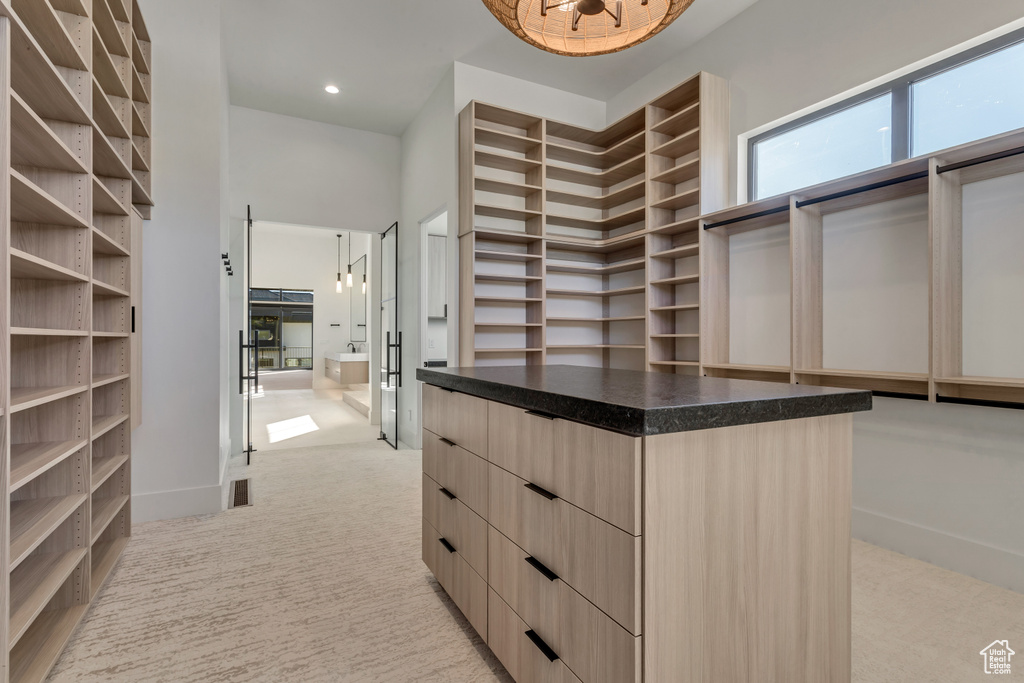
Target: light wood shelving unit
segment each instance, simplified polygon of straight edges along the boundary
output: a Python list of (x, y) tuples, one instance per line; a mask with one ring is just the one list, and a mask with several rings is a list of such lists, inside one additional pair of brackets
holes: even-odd
[[(878, 395), (1021, 408), (1024, 399), (1024, 373), (987, 376), (966, 375), (964, 371), (965, 303), (962, 254), (972, 237), (964, 233), (963, 187), (983, 181), (1016, 175), (1024, 185), (1024, 130), (1018, 130), (807, 188), (791, 195), (776, 196), (702, 216), (701, 245), (703, 347), (700, 370), (704, 375), (866, 389)], [(894, 368), (861, 369), (826, 367), (823, 329), (826, 312), (823, 290), (826, 264), (823, 255), (823, 223), (829, 214), (877, 206), (915, 196), (927, 203), (927, 242), (920, 240), (927, 263), (928, 298), (921, 303), (931, 309), (916, 312), (929, 320), (926, 343), (916, 353), (921, 368)], [(791, 365), (765, 366), (730, 363), (729, 350), (729, 238), (737, 233), (788, 224), (790, 244), (791, 321)], [(875, 339), (872, 354), (881, 360), (889, 340)], [(1024, 285), (1024, 267), (1014, 274), (1017, 282)], [(1019, 322), (1020, 310), (1004, 312)], [(1007, 235), (1018, 229), (1016, 225), (1006, 225)]]
[(150, 210), (150, 41), (136, 6), (121, 0), (0, 0), (0, 50), (9, 67), (10, 80), (0, 79), (0, 125), (9, 132), (10, 146), (0, 148), (0, 163), (7, 172), (2, 201), (10, 206), (10, 218), (0, 222), (4, 295), (0, 354), (0, 486), (6, 489), (7, 503), (0, 507), (0, 565), (5, 569), (0, 601), (0, 683), (43, 681), (121, 554), (130, 534), (130, 419), (134, 378), (132, 367), (132, 230)]
[(728, 87), (722, 80), (701, 72), (643, 108), (598, 131), (473, 101), (460, 115), (460, 365), (567, 363), (659, 371), (697, 373), (700, 340), (698, 320), (700, 277), (697, 221), (701, 212), (725, 206), (727, 174)]

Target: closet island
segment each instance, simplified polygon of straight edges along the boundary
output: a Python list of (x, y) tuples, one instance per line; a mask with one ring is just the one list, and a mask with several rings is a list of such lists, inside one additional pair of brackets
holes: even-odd
[(530, 365), (417, 370), (423, 385), (423, 561), (516, 681), (609, 682), (641, 681), (744, 682), (848, 682), (850, 678), (850, 550), (852, 413), (871, 409), (871, 392), (577, 366)]

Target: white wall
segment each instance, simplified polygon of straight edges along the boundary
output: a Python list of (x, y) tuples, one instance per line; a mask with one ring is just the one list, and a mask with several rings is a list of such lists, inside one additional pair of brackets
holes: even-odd
[(221, 267), (223, 171), (225, 82), (220, 40), (220, 3), (207, 0), (181, 0), (175, 3), (139, 0), (154, 42), (153, 124), (154, 214), (146, 229), (143, 251), (143, 423), (133, 434), (133, 519), (141, 521), (221, 510), (220, 444), (227, 440), (226, 422), (221, 420), (228, 386), (222, 375), (224, 295), (227, 277)]
[(230, 180), (231, 216), (245, 217), (247, 205), (252, 205), (254, 220), (381, 233), (398, 218), (400, 141), (397, 137), (352, 129), (232, 106), (230, 110)]
[[(737, 137), (856, 88), (1021, 19), (1020, 0), (994, 0), (980, 4), (943, 0), (866, 0), (856, 3), (803, 0), (760, 0), (755, 5), (608, 102), (608, 120), (615, 120), (700, 70), (729, 79), (731, 85), (732, 199), (746, 195)], [(865, 540), (1018, 590), (1024, 590), (1024, 539), (1019, 521), (1024, 515), (1024, 439), (1019, 411), (877, 398), (873, 412), (855, 417), (854, 534)], [(927, 370), (927, 348), (920, 343), (928, 313), (919, 305), (927, 292), (921, 265), (927, 265), (920, 229), (866, 237), (893, 250), (873, 261), (850, 257), (843, 273), (835, 269), (846, 258), (839, 253), (826, 273), (826, 299), (847, 306), (847, 322), (858, 334), (855, 341), (834, 325), (826, 341), (826, 355), (837, 363), (867, 363), (893, 352), (904, 370)], [(888, 300), (883, 312), (908, 331), (889, 349), (866, 331), (879, 320), (865, 306), (869, 299), (884, 300), (887, 291), (902, 298), (893, 307)], [(995, 324), (991, 307), (974, 306), (974, 316), (985, 325), (983, 335), (1001, 329), (1000, 337), (1019, 351), (1021, 317)], [(1019, 274), (1019, 244), (1011, 237), (1002, 247), (966, 248), (965, 255), (1018, 255), (1014, 266)], [(849, 291), (856, 271), (887, 279), (858, 293)], [(994, 286), (1008, 311), (1021, 302), (1020, 288)], [(984, 286), (968, 279), (964, 286), (967, 299), (984, 299)], [(986, 348), (977, 334), (965, 338), (965, 350)], [(884, 220), (897, 224), (911, 219), (895, 211)], [(891, 266), (900, 260), (908, 272), (894, 275)], [(899, 319), (899, 307), (914, 309), (910, 319)], [(776, 339), (786, 333), (781, 329), (767, 332)], [(1002, 259), (995, 259), (1003, 273), (1008, 272)], [(973, 272), (965, 261), (965, 277)]]
[[(251, 286), (255, 288), (290, 288), (314, 291), (313, 355), (313, 388), (337, 388), (337, 384), (326, 378), (324, 352), (342, 352), (352, 340), (350, 320), (350, 307), (354, 297), (362, 298), (361, 283), (355, 283), (355, 292), (346, 287), (342, 294), (335, 292), (338, 263), (338, 239), (332, 230), (258, 222), (253, 227), (252, 272)], [(349, 261), (367, 254), (370, 248), (371, 235), (363, 233), (352, 233), (351, 256), (349, 250), (347, 232), (341, 243), (342, 274), (344, 278)], [(372, 283), (368, 283), (367, 302), (371, 297)], [(365, 342), (354, 342), (357, 346), (362, 343), (369, 349), (370, 339)]]

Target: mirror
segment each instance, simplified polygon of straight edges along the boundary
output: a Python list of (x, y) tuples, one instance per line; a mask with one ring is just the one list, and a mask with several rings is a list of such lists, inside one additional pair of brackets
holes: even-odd
[(367, 342), (367, 326), (366, 288), (367, 278), (366, 256), (364, 255), (352, 264), (353, 282), (353, 287), (349, 288), (350, 308), (350, 333), (352, 342)]

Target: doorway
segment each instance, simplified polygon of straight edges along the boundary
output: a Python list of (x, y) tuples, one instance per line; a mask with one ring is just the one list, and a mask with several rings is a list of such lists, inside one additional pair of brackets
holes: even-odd
[(377, 360), (376, 331), (367, 321), (367, 312), (379, 298), (380, 287), (374, 282), (375, 263), (379, 263), (380, 238), (372, 233), (253, 221), (246, 221), (246, 261), (244, 265), (244, 329), (240, 335), (240, 368), (245, 452), (272, 455), (274, 451), (299, 448), (375, 441), (380, 431), (381, 409), (375, 404), (370, 376), (371, 358)]

